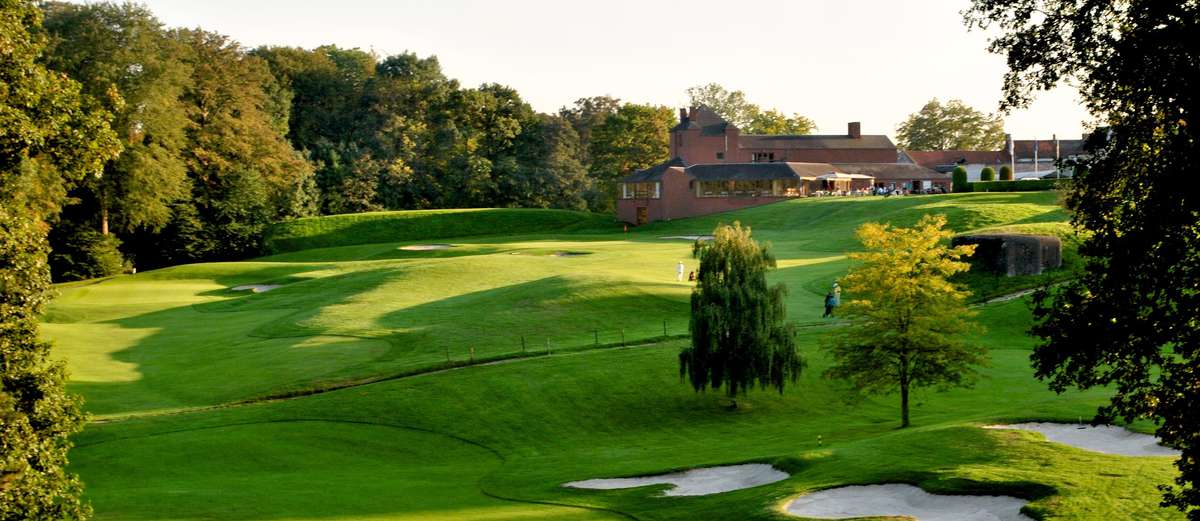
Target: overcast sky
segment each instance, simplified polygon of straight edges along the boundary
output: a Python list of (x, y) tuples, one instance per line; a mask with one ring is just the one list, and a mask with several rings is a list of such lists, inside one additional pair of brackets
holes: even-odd
[[(438, 57), (446, 74), (470, 87), (490, 81), (514, 87), (537, 110), (550, 113), (580, 97), (606, 94), (631, 102), (685, 106), (687, 87), (712, 82), (745, 92), (753, 103), (814, 118), (821, 133), (842, 133), (848, 121), (862, 121), (863, 132), (894, 135), (897, 124), (931, 98), (960, 99), (985, 112), (996, 111), (1005, 66), (1003, 57), (986, 53), (987, 34), (966, 31), (959, 14), (968, 0), (849, 0), (709, 1), (606, 0), (586, 3), (563, 0), (408, 0), (148, 0), (144, 3), (168, 26), (200, 27), (228, 35), (248, 47), (270, 44), (310, 48), (324, 44), (371, 50), (383, 55), (407, 51)], [(1074, 90), (1066, 87), (1041, 95), (1031, 108), (1005, 116), (1007, 130), (1019, 139), (1059, 137), (1078, 138), (1088, 118)]]

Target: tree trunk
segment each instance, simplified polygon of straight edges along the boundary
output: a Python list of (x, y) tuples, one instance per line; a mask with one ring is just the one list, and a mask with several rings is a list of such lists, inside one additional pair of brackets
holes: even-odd
[(900, 360), (900, 366), (899, 377), (901, 401), (901, 407), (902, 423), (901, 428), (905, 428), (910, 425), (909, 412), (909, 374), (908, 359), (906, 355), (901, 355)]
[(101, 205), (101, 214), (100, 219), (101, 231), (102, 235), (107, 236), (109, 233), (109, 217), (107, 205), (103, 203)]

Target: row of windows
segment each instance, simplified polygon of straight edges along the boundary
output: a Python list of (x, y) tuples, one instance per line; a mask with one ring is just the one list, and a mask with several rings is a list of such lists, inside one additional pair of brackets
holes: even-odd
[(621, 183), (621, 199), (659, 199), (661, 195), (661, 184), (656, 182), (649, 182), (645, 183)]
[(801, 195), (801, 186), (799, 180), (791, 179), (778, 179), (776, 180), (735, 181), (705, 181), (693, 182), (691, 186), (697, 197), (785, 197)]

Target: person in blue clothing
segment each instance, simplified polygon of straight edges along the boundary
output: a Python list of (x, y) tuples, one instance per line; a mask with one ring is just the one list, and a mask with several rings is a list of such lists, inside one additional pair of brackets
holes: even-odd
[(836, 305), (836, 298), (832, 290), (827, 293), (824, 300), (825, 310), (823, 318), (832, 316), (834, 309)]

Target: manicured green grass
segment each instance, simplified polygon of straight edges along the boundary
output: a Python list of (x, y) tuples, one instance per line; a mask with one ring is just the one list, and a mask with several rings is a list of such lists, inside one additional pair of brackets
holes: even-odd
[[(845, 484), (904, 481), (934, 490), (1003, 492), (1033, 499), (1030, 512), (1060, 519), (1180, 519), (1159, 507), (1156, 486), (1173, 476), (1169, 459), (1104, 456), (1042, 442), (1032, 433), (979, 430), (978, 425), (1002, 421), (1087, 419), (1104, 398), (1103, 390), (1055, 396), (1030, 375), (1029, 312), (1023, 300), (980, 308), (981, 342), (992, 348), (992, 364), (974, 389), (916, 394), (912, 429), (898, 430), (896, 399), (854, 397), (838, 383), (819, 378), (826, 362), (818, 347), (832, 322), (820, 320), (822, 294), (846, 269), (855, 227), (871, 219), (909, 225), (926, 213), (945, 213), (957, 232), (1002, 227), (1064, 230), (1054, 194), (1025, 193), (791, 201), (723, 215), (655, 224), (625, 233), (514, 230), (514, 235), (424, 237), (296, 251), (246, 262), (189, 265), (86, 284), (65, 285), (45, 317), (45, 331), (71, 366), (74, 388), (100, 420), (78, 436), (72, 458), (101, 519), (783, 519), (781, 503), (803, 491)], [(709, 232), (716, 223), (737, 220), (753, 226), (757, 238), (771, 241), (781, 267), (770, 277), (789, 286), (788, 309), (811, 367), (784, 395), (757, 391), (730, 412), (719, 394), (697, 395), (678, 379), (676, 356), (682, 339), (617, 349), (622, 331), (628, 344), (670, 334), (686, 333), (689, 284), (674, 282), (674, 264), (682, 259), (693, 269), (689, 243), (659, 237)], [(651, 473), (747, 461), (771, 461), (795, 474), (781, 483), (709, 497), (663, 498), (652, 490), (588, 491), (560, 488), (564, 481)], [(969, 280), (983, 292), (1044, 282), (1045, 278), (1011, 281)], [(398, 248), (415, 241), (454, 243), (455, 249), (414, 252)], [(473, 349), (477, 360), (531, 357), (425, 374), (431, 370), (469, 361)], [(284, 285), (262, 294), (233, 293), (229, 287), (248, 283)], [(266, 396), (306, 395), (255, 403)]]

